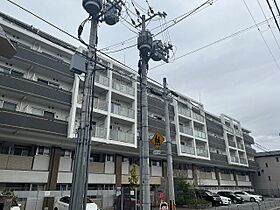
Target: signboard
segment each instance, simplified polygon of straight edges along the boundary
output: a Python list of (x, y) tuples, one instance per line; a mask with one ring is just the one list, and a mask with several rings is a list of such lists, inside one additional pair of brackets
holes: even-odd
[(161, 150), (154, 150), (153, 153), (153, 155), (161, 155)]
[(151, 142), (157, 150), (158, 150), (164, 141), (165, 140), (163, 136), (161, 135), (159, 131), (156, 131), (154, 135), (151, 140)]

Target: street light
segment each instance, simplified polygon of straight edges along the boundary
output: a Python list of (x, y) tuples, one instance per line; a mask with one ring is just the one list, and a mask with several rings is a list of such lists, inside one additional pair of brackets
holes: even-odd
[(11, 59), (16, 53), (16, 49), (10, 41), (6, 35), (6, 34), (2, 27), (0, 25), (0, 56), (2, 56), (6, 58)]

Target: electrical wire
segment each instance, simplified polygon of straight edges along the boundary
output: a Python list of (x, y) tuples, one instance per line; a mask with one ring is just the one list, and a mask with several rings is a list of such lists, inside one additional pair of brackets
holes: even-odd
[[(257, 27), (266, 23), (266, 20), (259, 22), (258, 23), (248, 27), (240, 30), (229, 35), (221, 38), (210, 43), (195, 49), (181, 55), (175, 58), (174, 59), (174, 63), (177, 60), (182, 59), (182, 58), (190, 55), (195, 53), (212, 46), (227, 40), (228, 39), (238, 36), (243, 33), (253, 29)], [(164, 65), (169, 64), (167, 63), (164, 63), (157, 65), (149, 69), (151, 70), (155, 69)], [(270, 21), (274, 18), (272, 17), (267, 20)]]
[(266, 0), (267, 3), (272, 14), (274, 18), (275, 23), (280, 33), (280, 28), (274, 13), (272, 8), (269, 2), (269, 0)]
[(272, 52), (272, 51), (269, 46), (264, 37), (258, 26), (256, 21), (252, 14), (252, 13), (245, 0), (243, 0), (244, 3), (253, 21), (257, 27), (258, 30), (262, 38), (262, 39), (266, 46), (276, 65), (276, 66), (280, 72), (280, 67), (273, 53)]
[(266, 21), (267, 21), (268, 26), (270, 30), (277, 45), (279, 50), (280, 50), (280, 47), (275, 35), (268, 21), (267, 20), (267, 16), (266, 16), (264, 11), (261, 5), (259, 0), (257, 0), (259, 6), (262, 12), (263, 16), (264, 16)]

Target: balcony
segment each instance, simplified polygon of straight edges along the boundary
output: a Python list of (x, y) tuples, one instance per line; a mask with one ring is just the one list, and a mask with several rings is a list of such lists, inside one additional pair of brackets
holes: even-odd
[(112, 113), (122, 116), (123, 116), (134, 119), (134, 110), (129, 108), (120, 106), (115, 104), (112, 104), (112, 111), (111, 109)]
[(240, 164), (248, 165), (247, 164), (247, 162), (246, 158), (240, 158)]
[(204, 117), (201, 115), (197, 113), (193, 112), (193, 119), (197, 120), (198, 121), (203, 123), (204, 121)]
[(50, 100), (58, 102), (58, 103), (70, 106), (71, 102), (71, 92), (65, 91), (64, 90), (53, 87), (47, 85), (39, 84), (38, 82), (30, 80), (23, 78), (11, 76), (10, 74), (0, 73), (0, 86), (13, 91), (16, 91), (23, 94), (28, 95), (34, 96), (39, 98), (43, 98), (47, 100)]
[(125, 94), (129, 94), (128, 95), (134, 96), (134, 88), (131, 86), (126, 85), (122, 84), (116, 80), (113, 80), (112, 84), (112, 88)]
[(239, 143), (238, 141), (237, 145), (238, 149), (244, 150), (244, 146), (241, 142)]
[(29, 156), (22, 156), (12, 155), (0, 154), (0, 169), (13, 170), (31, 170), (32, 167), (33, 157)]
[(232, 134), (234, 133), (234, 132), (233, 128), (229, 127), (230, 126), (225, 125), (224, 129), (228, 132)]
[(109, 78), (106, 76), (102, 74), (98, 73), (96, 73), (95, 78), (95, 82), (99, 84), (103, 85), (107, 87), (109, 86)]
[(238, 161), (238, 157), (234, 156), (231, 156), (230, 158), (231, 162), (236, 163), (240, 162)]
[(181, 144), (181, 149), (182, 153), (190, 154), (191, 155), (195, 155), (195, 148), (194, 147), (182, 146)]
[(67, 122), (59, 120), (54, 120), (56, 119), (50, 120), (45, 118), (41, 116), (37, 116), (30, 114), (20, 112), (12, 111), (8, 111), (0, 109), (0, 125), (15, 128), (30, 130), (36, 130), (39, 132), (52, 133), (56, 135), (65, 136), (67, 135)]
[(134, 144), (134, 134), (126, 132), (118, 131), (120, 130), (111, 129), (110, 132), (110, 139), (116, 141), (121, 141), (119, 142)]
[(94, 137), (106, 139), (107, 134), (107, 130), (103, 127), (95, 126), (93, 128), (93, 133), (92, 133)]
[(191, 117), (191, 110), (187, 109), (184, 108), (179, 106), (178, 109), (179, 114), (189, 117)]
[(235, 142), (231, 140), (228, 140), (228, 144), (230, 147), (234, 147), (235, 149), (236, 145)]
[(239, 130), (235, 129), (234, 131), (236, 135), (242, 137), (242, 132)]
[(200, 147), (196, 148), (197, 156), (206, 157), (208, 157), (208, 151), (204, 148), (198, 148)]
[(221, 136), (223, 136), (223, 128), (221, 124), (217, 123), (214, 121), (212, 121), (206, 118), (206, 120), (207, 130), (212, 131), (210, 132), (216, 133)]
[(99, 109), (104, 111), (108, 111), (108, 102), (106, 100), (98, 98), (94, 98), (93, 105), (93, 106), (95, 109)]
[(254, 138), (249, 135), (244, 133), (243, 135), (244, 139), (244, 141), (249, 143), (250, 144), (254, 144)]
[(180, 125), (179, 129), (181, 133), (188, 134), (189, 135), (193, 135), (193, 131), (192, 128), (185, 126)]
[(200, 138), (206, 139), (206, 135), (205, 132), (203, 132), (198, 130), (194, 130), (194, 136)]

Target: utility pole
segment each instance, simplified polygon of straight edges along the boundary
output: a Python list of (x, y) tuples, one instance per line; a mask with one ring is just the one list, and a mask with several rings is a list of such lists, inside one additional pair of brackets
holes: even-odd
[[(94, 85), (96, 62), (97, 28), (99, 21), (105, 21), (109, 25), (115, 25), (119, 20), (119, 18), (121, 7), (120, 5), (121, 1), (116, 2), (108, 1), (104, 5), (102, 0), (83, 0), (82, 4), (84, 8), (89, 14), (91, 18), (86, 19), (80, 26), (78, 32), (78, 37), (83, 44), (86, 44), (80, 37), (85, 23), (89, 20), (91, 21), (91, 25), (88, 48), (88, 58), (84, 84), (82, 105), (80, 119), (80, 123), (76, 145), (75, 156), (71, 189), (69, 210), (86, 210), (88, 183), (88, 165), (91, 151), (92, 131), (92, 110), (94, 91)], [(104, 10), (101, 9), (105, 6)], [(78, 71), (77, 73), (83, 73)]]
[(148, 62), (150, 58), (149, 54), (152, 48), (152, 37), (150, 32), (146, 30), (146, 19), (144, 14), (141, 18), (142, 22), (142, 29), (139, 35), (138, 42), (138, 48), (140, 51), (140, 60), (139, 64), (140, 68), (139, 71), (141, 79), (140, 84), (141, 90), (141, 112), (142, 110), (141, 117), (141, 131), (142, 137), (140, 147), (140, 153), (141, 173), (141, 177), (140, 190), (142, 191), (141, 196), (141, 210), (150, 210), (150, 179), (149, 156), (149, 150), (148, 127), (148, 111), (147, 88), (147, 80)]
[(172, 146), (170, 134), (170, 130), (169, 111), (169, 105), (170, 97), (168, 97), (169, 91), (168, 91), (166, 78), (163, 78), (164, 93), (165, 107), (165, 134), (167, 146), (167, 169), (168, 185), (169, 205), (169, 210), (175, 210), (175, 199), (174, 188), (173, 169), (172, 148)]
[(141, 210), (150, 210), (151, 206), (150, 195), (150, 183), (149, 150), (149, 146), (150, 142), (148, 136), (148, 109), (147, 90), (148, 82), (147, 84), (148, 63), (151, 57), (155, 61), (164, 60), (162, 61), (168, 62), (169, 54), (169, 50), (173, 47), (169, 44), (164, 45), (160, 40), (154, 40), (151, 32), (146, 29), (146, 22), (150, 20), (156, 16), (166, 17), (166, 12), (161, 13), (159, 12), (154, 14), (146, 19), (145, 15), (141, 15), (141, 23), (135, 27), (141, 26), (141, 30), (137, 41), (137, 47), (140, 52), (139, 69), (140, 80), (141, 106), (141, 129), (140, 152), (140, 200)]

